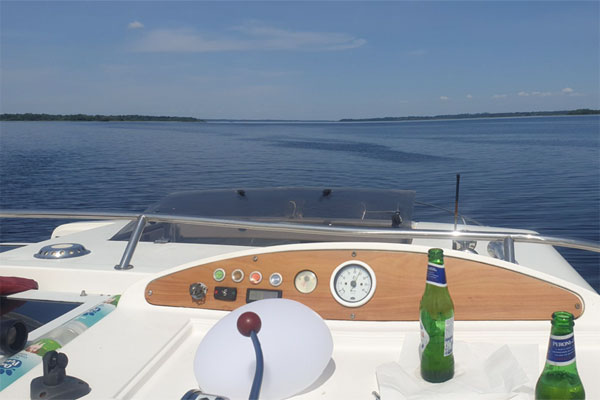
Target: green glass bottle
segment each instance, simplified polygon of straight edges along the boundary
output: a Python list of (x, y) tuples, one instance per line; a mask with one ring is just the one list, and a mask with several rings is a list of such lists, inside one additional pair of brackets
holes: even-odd
[(537, 382), (535, 390), (535, 400), (570, 399), (585, 399), (585, 392), (577, 370), (575, 359), (575, 351), (573, 327), (574, 325), (574, 318), (571, 313), (564, 311), (558, 311), (553, 313), (552, 318), (552, 325), (545, 366)]
[(425, 381), (437, 383), (446, 381), (452, 378), (454, 374), (453, 339), (454, 323), (454, 307), (447, 286), (442, 249), (435, 248), (428, 251), (429, 260), (428, 265), (426, 287), (420, 303), (420, 319), (421, 343), (419, 348), (421, 360), (421, 375)]

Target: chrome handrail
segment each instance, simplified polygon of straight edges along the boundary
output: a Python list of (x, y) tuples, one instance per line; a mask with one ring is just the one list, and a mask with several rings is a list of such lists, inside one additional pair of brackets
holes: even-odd
[(145, 215), (140, 215), (137, 220), (136, 225), (129, 240), (123, 255), (119, 264), (115, 265), (114, 269), (120, 270), (124, 270), (133, 268), (130, 262), (136, 247), (142, 235), (144, 227), (146, 226), (147, 220)]
[(357, 228), (305, 225), (286, 223), (260, 222), (237, 220), (146, 213), (142, 214), (133, 213), (87, 212), (59, 210), (55, 211), (0, 209), (0, 218), (58, 219), (83, 220), (139, 220), (120, 262), (115, 268), (126, 270), (146, 222), (153, 222), (183, 223), (210, 227), (229, 228), (286, 233), (354, 238), (385, 239), (438, 239), (503, 241), (505, 249), (505, 254), (509, 257), (508, 261), (514, 262), (514, 242), (542, 244), (584, 250), (600, 253), (600, 244), (586, 240), (572, 239), (526, 233), (471, 231), (402, 229), (394, 228)]
[(67, 210), (30, 210), (8, 209), (0, 209), (0, 218), (13, 218), (50, 219), (69, 219), (73, 220), (82, 219), (105, 220), (123, 219), (134, 220), (138, 218), (140, 214), (136, 213), (120, 212), (94, 212), (86, 211), (86, 212)]

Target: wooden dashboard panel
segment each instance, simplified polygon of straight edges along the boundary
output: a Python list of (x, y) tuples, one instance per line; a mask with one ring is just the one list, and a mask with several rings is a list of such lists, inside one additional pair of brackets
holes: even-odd
[[(419, 303), (425, 287), (427, 255), (418, 253), (370, 250), (299, 250), (264, 254), (234, 258), (196, 266), (156, 279), (148, 284), (146, 290), (146, 301), (155, 305), (222, 310), (232, 310), (246, 303), (246, 290), (251, 289), (282, 290), (282, 297), (298, 301), (313, 309), (325, 319), (339, 320), (408, 321), (418, 320)], [(548, 320), (553, 312), (559, 310), (569, 311), (579, 318), (583, 311), (582, 299), (573, 292), (539, 279), (488, 264), (446, 256), (445, 261), (448, 285), (455, 307), (455, 319), (460, 320)], [(354, 308), (343, 306), (336, 301), (330, 291), (330, 277), (335, 268), (346, 261), (361, 261), (369, 265), (376, 275), (377, 285), (373, 296), (365, 305)], [(316, 288), (311, 294), (302, 294), (294, 288), (294, 278), (301, 270), (312, 270), (319, 280)], [(192, 301), (189, 291), (190, 285), (201, 281), (209, 288), (204, 304)], [(215, 300), (213, 291), (216, 286), (237, 288), (237, 297), (235, 301)], [(269, 285), (269, 276), (276, 271), (283, 276), (282, 284), (276, 288)], [(245, 272), (244, 280), (239, 283), (232, 282), (231, 273), (238, 268)], [(248, 278), (252, 271), (262, 272), (263, 280), (258, 284), (251, 284)], [(222, 267), (226, 272), (226, 278), (220, 282), (213, 280), (213, 271)]]

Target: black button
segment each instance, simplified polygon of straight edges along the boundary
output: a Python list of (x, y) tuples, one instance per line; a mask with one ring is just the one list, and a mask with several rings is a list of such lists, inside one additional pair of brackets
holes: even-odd
[(217, 286), (214, 290), (214, 297), (216, 300), (231, 301), (235, 301), (237, 296), (237, 288), (227, 287), (221, 287)]

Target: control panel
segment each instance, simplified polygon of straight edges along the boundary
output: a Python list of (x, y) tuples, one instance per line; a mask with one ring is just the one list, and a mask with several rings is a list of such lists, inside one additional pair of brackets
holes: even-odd
[[(245, 277), (250, 285), (259, 285), (263, 280), (262, 271), (256, 270), (246, 274), (242, 268), (235, 268), (231, 273), (231, 281), (236, 284), (244, 283)], [(262, 289), (249, 287), (246, 290), (245, 298), (247, 303), (260, 300), (272, 298), (282, 298), (282, 290), (272, 289)], [(310, 271), (303, 271), (295, 277), (294, 283), (296, 290), (302, 293), (309, 293), (316, 288), (316, 275)], [(239, 285), (231, 286), (214, 286), (213, 296), (215, 301), (235, 302), (237, 298)], [(192, 300), (199, 304), (204, 304), (208, 290), (207, 284), (200, 282), (190, 284), (189, 292)], [(274, 272), (269, 275), (268, 283), (272, 288), (276, 288), (283, 283), (283, 275), (278, 272)], [(226, 269), (220, 267), (213, 270), (212, 277), (215, 284), (225, 281), (227, 274)]]
[[(155, 305), (230, 311), (250, 302), (273, 298), (285, 298), (298, 301), (311, 308), (325, 319), (340, 320), (374, 320), (383, 321), (418, 320), (419, 302), (425, 287), (427, 254), (387, 250), (341, 250), (295, 250), (265, 253), (225, 259), (195, 266), (159, 277), (148, 284), (145, 293), (146, 302)], [(449, 287), (455, 306), (457, 319), (475, 320), (504, 319), (545, 319), (556, 309), (568, 310), (578, 317), (583, 311), (582, 300), (574, 293), (539, 279), (481, 262), (446, 256), (445, 261)]]

